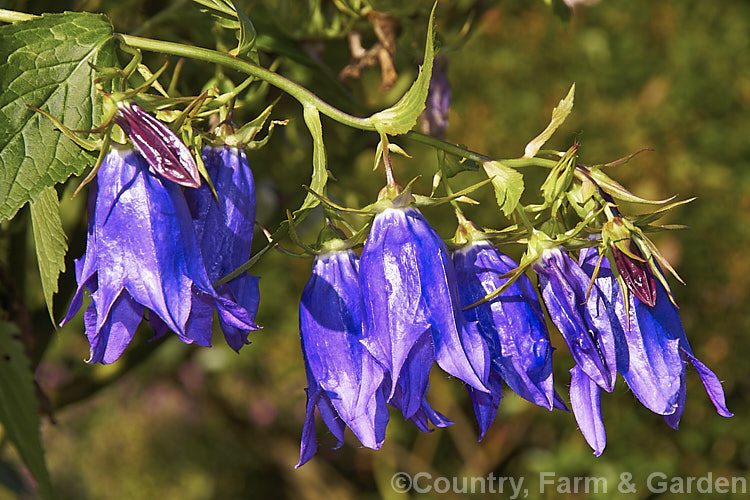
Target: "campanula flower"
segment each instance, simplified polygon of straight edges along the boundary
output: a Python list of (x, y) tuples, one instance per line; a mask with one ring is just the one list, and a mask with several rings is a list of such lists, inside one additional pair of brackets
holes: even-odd
[(589, 290), (590, 278), (567, 253), (559, 248), (544, 249), (541, 257), (533, 267), (538, 276), (543, 298), (551, 318), (563, 336), (577, 365), (600, 387), (610, 393), (613, 388), (616, 374), (615, 349), (612, 327), (601, 293), (595, 285)]
[(157, 331), (173, 330), (183, 342), (210, 346), (211, 328), (189, 328), (192, 322), (206, 323), (206, 310), (209, 324), (215, 306), (224, 322), (241, 329), (252, 329), (253, 323), (248, 312), (234, 302), (217, 294), (208, 278), (195, 236), (189, 211), (180, 187), (153, 174), (140, 154), (128, 149), (113, 148), (107, 155), (100, 169), (90, 195), (86, 254), (76, 262), (77, 290), (63, 323), (68, 322), (81, 306), (84, 287), (90, 291), (92, 300), (84, 316), (87, 337), (91, 346), (89, 362), (111, 363), (119, 357), (132, 339), (145, 310), (149, 310), (149, 320)]
[[(433, 358), (442, 369), (480, 391), (487, 391), (485, 383), (489, 374), (489, 354), (486, 344), (476, 329), (467, 326), (460, 309), (455, 274), (447, 247), (416, 208), (408, 206), (386, 209), (375, 216), (370, 233), (363, 250), (360, 265), (360, 284), (363, 302), (363, 342), (371, 353), (386, 369), (391, 378), (391, 387), (387, 390), (389, 401), (393, 398), (400, 383), (409, 395), (404, 410), (404, 417), (408, 419), (420, 408), (428, 369)], [(406, 368), (407, 359), (414, 347), (426, 350)]]
[(543, 298), (551, 318), (562, 334), (576, 363), (571, 372), (570, 396), (573, 413), (584, 437), (597, 456), (601, 454), (606, 443), (600, 409), (600, 393), (602, 389), (611, 392), (614, 386), (616, 371), (615, 346), (613, 328), (602, 294), (595, 284), (589, 288), (590, 278), (567, 253), (559, 248), (544, 249), (540, 260), (533, 266), (538, 275)]
[(384, 440), (388, 414), (383, 386), (385, 370), (370, 354), (362, 343), (361, 302), (358, 279), (358, 258), (352, 250), (337, 250), (318, 255), (314, 261), (312, 274), (304, 289), (300, 304), (300, 334), (308, 382), (307, 395), (307, 413), (303, 430), (299, 466), (308, 461), (317, 450), (314, 413), (317, 406), (324, 421), (341, 445), (343, 441), (344, 428), (348, 426), (364, 446), (375, 449), (380, 448)]
[[(724, 393), (718, 377), (695, 356), (689, 344), (676, 307), (671, 301), (665, 288), (659, 281), (655, 283), (655, 306), (650, 306), (630, 291), (630, 311), (627, 315), (620, 287), (611, 271), (610, 264), (606, 259), (602, 259), (596, 283), (604, 295), (608, 310), (614, 325), (617, 360), (617, 368), (640, 401), (648, 408), (656, 413), (663, 415), (669, 425), (676, 428), (682, 412), (685, 398), (685, 367), (688, 360), (696, 368), (707, 392), (718, 413), (725, 417), (733, 416), (726, 406)], [(595, 248), (582, 249), (580, 259), (582, 267), (587, 273), (592, 274), (599, 256)]]
[[(470, 391), (480, 427), (480, 436), (484, 433), (496, 415), (500, 399), (500, 380), (504, 380), (511, 389), (529, 401), (551, 410), (559, 400), (553, 388), (552, 359), (552, 349), (543, 312), (536, 293), (529, 277), (523, 274), (507, 290), (492, 300), (464, 310), (464, 315), (467, 321), (476, 323), (490, 350), (491, 362), (491, 372), (490, 383), (494, 397), (477, 391)], [(453, 253), (453, 260), (456, 270), (461, 306), (467, 307), (502, 286), (508, 279), (499, 277), (517, 268), (517, 263), (499, 251), (487, 241), (480, 240), (464, 246)]]
[(201, 179), (195, 162), (189, 150), (171, 129), (145, 111), (136, 104), (131, 102), (120, 103), (114, 121), (120, 126), (131, 141), (136, 149), (146, 161), (153, 172), (163, 178), (184, 186), (196, 188), (201, 185)]
[(434, 61), (433, 69), (424, 110), (420, 116), (422, 132), (437, 137), (444, 137), (448, 124), (448, 116), (451, 100), (451, 87), (447, 72), (448, 62), (448, 57), (439, 54)]
[[(205, 184), (199, 188), (185, 190), (185, 195), (193, 220), (193, 225), (209, 278), (214, 283), (237, 268), (248, 260), (251, 250), (255, 218), (255, 189), (253, 175), (244, 151), (234, 147), (204, 147), (202, 154), (206, 170), (216, 190), (217, 198)], [(243, 306), (254, 318), (259, 302), (258, 278), (245, 273), (215, 288), (218, 294)], [(249, 342), (247, 338), (248, 330), (239, 329), (225, 322), (220, 317), (220, 324), (228, 344), (236, 351)], [(253, 324), (253, 329), (259, 328)]]

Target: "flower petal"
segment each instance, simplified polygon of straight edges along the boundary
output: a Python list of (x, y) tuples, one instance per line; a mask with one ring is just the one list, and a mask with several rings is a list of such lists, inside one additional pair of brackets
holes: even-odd
[(594, 451), (594, 455), (600, 456), (606, 445), (606, 435), (601, 413), (600, 402), (601, 388), (577, 365), (570, 370), (571, 375), (570, 398), (574, 416), (585, 439)]

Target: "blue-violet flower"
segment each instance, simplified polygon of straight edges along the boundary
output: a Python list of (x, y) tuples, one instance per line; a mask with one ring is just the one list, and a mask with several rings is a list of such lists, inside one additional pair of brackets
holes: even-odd
[[(553, 389), (552, 356), (553, 349), (550, 343), (543, 312), (536, 293), (529, 277), (523, 274), (506, 290), (490, 301), (463, 311), (467, 321), (477, 322), (478, 328), (490, 349), (491, 363), (490, 385), (493, 389), (493, 395), (470, 390), (482, 437), (494, 418), (498, 410), (500, 395), (500, 380), (504, 380), (511, 389), (529, 401), (551, 410), (555, 406), (565, 408)], [(470, 305), (502, 286), (508, 279), (499, 277), (519, 267), (514, 260), (499, 251), (487, 241), (477, 241), (458, 249), (453, 255), (462, 307)]]
[(215, 305), (223, 321), (240, 329), (252, 329), (253, 323), (250, 314), (234, 302), (217, 294), (208, 278), (195, 236), (189, 211), (180, 187), (151, 173), (144, 159), (132, 150), (114, 148), (107, 154), (90, 193), (87, 244), (85, 255), (76, 261), (77, 290), (63, 323), (69, 321), (82, 305), (84, 287), (90, 291), (92, 300), (84, 316), (86, 334), (91, 346), (89, 362), (111, 363), (119, 357), (132, 339), (146, 308), (149, 312), (149, 321), (175, 332), (183, 342), (210, 346), (211, 329), (189, 329), (189, 322), (205, 320), (196, 311), (211, 311)]
[(345, 426), (349, 427), (365, 447), (379, 449), (384, 441), (388, 414), (383, 385), (384, 369), (370, 354), (360, 341), (362, 336), (358, 274), (358, 258), (352, 250), (337, 250), (318, 255), (314, 261), (312, 274), (304, 289), (300, 304), (300, 334), (308, 382), (307, 395), (307, 413), (303, 430), (299, 466), (308, 461), (317, 450), (314, 413), (317, 406), (324, 422), (342, 445)]
[(416, 208), (408, 206), (387, 209), (375, 216), (369, 236), (362, 253), (360, 264), (360, 285), (363, 303), (363, 342), (371, 353), (385, 368), (391, 380), (391, 386), (387, 391), (389, 401), (393, 402), (399, 387), (402, 395), (395, 400), (407, 420), (424, 408), (428, 372), (434, 358), (442, 369), (480, 391), (487, 391), (486, 384), (489, 373), (489, 354), (486, 344), (476, 328), (464, 320), (460, 307), (454, 269), (447, 247)]
[[(228, 274), (247, 261), (251, 252), (256, 206), (254, 179), (244, 151), (234, 147), (204, 147), (202, 154), (206, 170), (216, 190), (218, 200), (206, 184), (197, 189), (186, 189), (185, 195), (193, 220), (193, 225), (209, 278), (213, 283)], [(215, 288), (218, 294), (239, 304), (254, 318), (259, 304), (258, 278), (244, 273), (228, 282)], [(228, 344), (236, 351), (249, 342), (247, 338), (248, 330), (239, 329), (225, 322), (220, 318), (221, 327)], [(259, 328), (253, 324), (253, 329)]]

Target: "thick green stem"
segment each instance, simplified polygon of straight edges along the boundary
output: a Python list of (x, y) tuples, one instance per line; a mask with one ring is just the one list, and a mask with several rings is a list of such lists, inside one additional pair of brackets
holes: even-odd
[(364, 130), (375, 130), (374, 122), (370, 119), (352, 116), (330, 105), (308, 90), (296, 83), (289, 80), (278, 74), (249, 62), (227, 54), (204, 48), (122, 34), (117, 34), (121, 41), (131, 47), (147, 51), (161, 53), (218, 64), (255, 77), (275, 86), (293, 97), (303, 104), (313, 105), (319, 112), (341, 123), (352, 127)]

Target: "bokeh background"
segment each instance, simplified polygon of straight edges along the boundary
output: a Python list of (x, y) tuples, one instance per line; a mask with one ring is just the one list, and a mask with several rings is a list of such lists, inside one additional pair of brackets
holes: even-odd
[[(563, 151), (578, 139), (583, 163), (605, 163), (645, 147), (654, 149), (609, 173), (640, 196), (661, 199), (675, 194), (698, 199), (667, 218), (691, 229), (653, 237), (688, 285), (673, 285), (686, 331), (696, 353), (722, 380), (734, 419), (717, 416), (696, 373), (689, 367), (686, 405), (679, 432), (640, 405), (623, 381), (601, 399), (608, 441), (604, 455), (594, 458), (570, 414), (538, 408), (506, 390), (496, 422), (479, 444), (469, 398), (461, 383), (434, 369), (429, 400), (456, 424), (425, 435), (393, 413), (384, 446), (378, 452), (362, 448), (350, 433), (342, 449), (332, 450), (335, 440), (325, 427), (318, 426), (319, 456), (295, 471), (305, 407), (305, 380), (297, 326), (298, 301), (312, 262), (269, 252), (252, 271), (261, 278), (261, 304), (257, 320), (264, 328), (238, 356), (218, 336), (212, 349), (184, 345), (174, 338), (152, 343), (146, 326), (121, 360), (111, 366), (89, 366), (81, 318), (55, 331), (46, 314), (25, 218), (17, 219), (12, 267), (39, 345), (33, 353), (37, 380), (54, 418), (44, 417), (43, 434), (49, 468), (60, 498), (120, 499), (299, 498), (405, 498), (389, 486), (394, 472), (427, 472), (435, 476), (523, 476), (531, 498), (557, 498), (555, 490), (539, 493), (539, 472), (609, 478), (609, 492), (596, 498), (654, 498), (646, 488), (647, 475), (658, 470), (669, 476), (749, 476), (750, 349), (746, 343), (750, 321), (750, 3), (742, 0), (715, 2), (604, 0), (565, 19), (542, 1), (445, 1), (438, 8), (438, 35), (446, 57), (453, 98), (446, 139), (496, 157), (521, 157), (525, 144), (546, 126), (551, 110), (575, 81), (577, 98), (573, 113), (549, 144)], [(286, 41), (321, 64), (304, 65), (298, 52), (262, 55), (264, 64), (279, 59), (279, 71), (362, 117), (395, 101), (410, 83), (423, 46), (429, 2), (371, 2), (376, 9), (394, 13), (401, 27), (394, 61), (399, 78), (391, 91), (381, 91), (379, 68), (367, 69), (360, 79), (338, 84), (335, 76), (349, 61), (345, 33), (352, 27), (361, 30), (365, 47), (376, 41), (367, 19), (351, 20), (339, 14), (332, 1), (241, 1), (260, 33)], [(108, 13), (117, 31), (211, 47), (232, 42), (188, 1), (2, 1), (3, 7), (33, 12), (83, 10)], [(283, 96), (273, 113), (275, 119), (292, 119), (288, 126), (276, 130), (267, 147), (250, 153), (258, 187), (258, 221), (273, 230), (283, 217), (283, 210), (300, 205), (310, 166), (310, 141), (295, 100)], [(330, 168), (339, 181), (330, 185), (330, 195), (349, 207), (371, 203), (382, 185), (382, 172), (371, 172), (376, 137), (323, 120)], [(84, 198), (69, 200), (75, 180), (65, 187), (64, 218), (71, 248), (55, 309), (60, 317), (74, 289), (72, 260), (84, 251)], [(416, 190), (428, 195), (436, 164), (434, 151), (415, 143), (397, 140), (414, 158), (393, 160), (402, 183), (421, 173)], [(1, 498), (30, 497), (27, 478), (7, 443), (2, 454)], [(466, 214), (489, 227), (507, 226), (488, 189), (475, 195), (483, 203)], [(185, 95), (198, 93), (216, 69), (187, 61), (179, 88)], [(572, 359), (554, 327), (556, 390), (566, 395)], [(253, 118), (278, 92), (260, 89), (244, 97), (238, 120)], [(444, 239), (451, 237), (456, 225), (448, 208), (424, 212)], [(525, 202), (532, 200), (545, 172), (527, 171)], [(638, 492), (624, 496), (615, 488), (622, 472), (631, 472)], [(301, 231), (313, 243), (321, 220), (312, 216)], [(462, 173), (455, 177), (456, 184), (478, 182), (480, 174)], [(150, 55), (145, 60), (155, 70), (165, 58)], [(522, 248), (511, 246), (504, 249), (517, 257)], [(658, 498), (698, 498), (666, 493)], [(256, 231), (256, 248), (264, 237)]]

